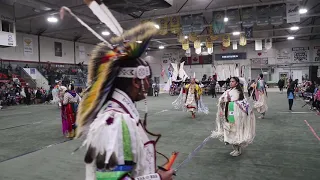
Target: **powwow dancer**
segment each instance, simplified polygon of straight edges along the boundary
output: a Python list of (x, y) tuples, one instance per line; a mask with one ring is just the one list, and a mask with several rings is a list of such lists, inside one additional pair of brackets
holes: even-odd
[[(189, 93), (188, 87), (190, 87), (190, 84), (185, 86), (187, 88), (181, 88), (181, 89), (180, 93), (178, 97), (172, 104), (175, 110), (176, 109), (180, 109), (183, 111), (190, 111), (188, 107), (188, 105), (186, 105), (187, 97), (187, 93)], [(196, 108), (193, 109), (194, 115), (193, 113), (193, 118), (195, 118), (195, 112), (203, 113), (207, 114), (209, 113), (209, 109), (208, 108), (204, 103), (202, 99), (202, 92), (200, 87), (199, 86), (197, 93), (198, 91), (197, 95), (199, 98), (200, 99), (196, 101)]]
[(62, 107), (61, 109), (63, 110), (64, 118), (63, 124), (64, 134), (66, 134), (66, 137), (71, 138), (73, 138), (75, 135), (76, 125), (75, 123), (76, 119), (76, 115), (78, 107), (79, 102), (80, 104), (81, 98), (76, 92), (75, 92), (73, 83), (69, 86), (69, 90), (66, 91), (63, 96)]
[(230, 80), (230, 86), (231, 88), (224, 92), (222, 96), (219, 98), (218, 109), (215, 122), (215, 129), (212, 133), (212, 138), (218, 138), (222, 141), (227, 145), (232, 143), (233, 151), (229, 154), (234, 157), (242, 154), (241, 149), (252, 143), (255, 136), (255, 116), (249, 104), (244, 96), (243, 90), (240, 85), (239, 77), (232, 77)]
[[(121, 43), (124, 39), (129, 41), (114, 48), (106, 41), (80, 20), (76, 18), (105, 43), (97, 46), (92, 55), (88, 68), (89, 72), (88, 81), (90, 85), (86, 91), (80, 104), (77, 116), (77, 126), (78, 124), (77, 136), (85, 138), (84, 144), (87, 148), (85, 157), (86, 169), (86, 180), (95, 180), (118, 179), (125, 180), (129, 179), (168, 180), (172, 180), (173, 170), (166, 171), (156, 170), (156, 160), (155, 147), (160, 135), (158, 137), (156, 141), (149, 140), (148, 135), (156, 136), (150, 133), (146, 128), (146, 113), (145, 116), (145, 121), (142, 122), (134, 102), (145, 99), (145, 93), (149, 86), (148, 80), (151, 75), (151, 69), (147, 62), (141, 59), (140, 57), (146, 49), (151, 37), (157, 33), (154, 23), (149, 22), (138, 26), (124, 33), (120, 26), (106, 6), (95, 1), (86, 1), (91, 10), (97, 15), (100, 20), (106, 24), (118, 37), (111, 39), (115, 43)], [(74, 15), (69, 9), (63, 8)], [(137, 44), (138, 40), (143, 42)]]
[(196, 78), (192, 78), (190, 82), (190, 84), (188, 84), (185, 86), (186, 92), (185, 106), (186, 106), (188, 112), (191, 112), (192, 116), (192, 118), (195, 118), (195, 114), (198, 108), (198, 102), (200, 98), (201, 94), (201, 88), (196, 84), (195, 79)]
[(257, 101), (254, 104), (254, 108), (258, 109), (256, 110), (262, 115), (258, 117), (262, 119), (265, 117), (265, 113), (266, 113), (268, 109), (267, 102), (267, 95), (265, 81), (263, 79), (263, 74), (260, 74), (258, 78), (258, 80), (255, 89), (255, 93)]

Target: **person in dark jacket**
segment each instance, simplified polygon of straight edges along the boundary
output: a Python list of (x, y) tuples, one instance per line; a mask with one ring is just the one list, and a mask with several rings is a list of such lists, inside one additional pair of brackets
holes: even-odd
[(278, 88), (279, 86), (280, 93), (283, 93), (283, 89), (285, 84), (285, 81), (282, 77), (280, 80), (279, 78), (278, 84)]

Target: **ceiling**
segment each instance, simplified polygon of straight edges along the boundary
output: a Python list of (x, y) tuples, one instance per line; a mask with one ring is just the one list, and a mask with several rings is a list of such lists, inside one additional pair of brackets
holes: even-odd
[[(51, 15), (58, 17), (58, 13), (61, 6), (67, 6), (78, 16), (95, 30), (100, 33), (107, 29), (93, 14), (89, 8), (84, 4), (83, 0), (0, 0), (0, 2), (14, 6), (15, 12), (17, 32), (21, 32), (67, 40), (82, 42), (91, 44), (95, 44), (100, 41), (73, 18), (69, 16), (54, 24), (47, 22), (47, 18)], [(155, 8), (158, 6), (149, 7), (148, 3), (153, 3), (165, 0), (110, 0), (114, 3), (120, 2), (124, 3), (133, 2), (139, 3), (142, 11), (134, 12), (127, 14), (123, 14), (112, 10), (113, 14), (120, 23), (124, 29), (128, 29), (134, 26), (144, 19), (159, 18), (167, 16), (184, 15), (190, 14), (203, 13), (205, 22), (209, 24), (212, 20), (212, 11), (267, 5), (283, 3), (283, 0), (173, 0), (172, 7), (161, 9)], [(254, 25), (253, 38), (262, 38), (273, 37), (274, 41), (278, 41), (285, 40), (286, 36), (292, 34), (296, 35), (298, 39), (312, 40), (310, 39), (320, 38), (320, 0), (302, 0), (300, 5), (304, 5), (309, 11), (302, 19), (298, 24), (301, 29), (293, 33), (289, 29), (293, 24), (283, 24), (279, 26), (275, 26), (269, 25), (261, 27)], [(157, 36), (151, 45), (155, 47), (162, 43), (173, 46), (179, 45), (175, 35), (169, 33), (164, 36)], [(154, 9), (154, 10), (143, 12), (144, 9)], [(201, 34), (204, 35), (208, 32), (204, 30)]]

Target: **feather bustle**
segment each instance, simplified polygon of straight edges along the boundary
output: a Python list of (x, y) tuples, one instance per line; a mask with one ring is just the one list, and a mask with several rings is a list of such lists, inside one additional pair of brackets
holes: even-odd
[(111, 70), (110, 65), (111, 67), (112, 61), (109, 61), (99, 66), (97, 76), (96, 74), (97, 79), (93, 84), (90, 89), (90, 91), (86, 93), (83, 99), (80, 103), (79, 108), (77, 115), (77, 124), (79, 128), (77, 132), (77, 136), (79, 136), (80, 135), (82, 131), (82, 127), (88, 123), (90, 123), (95, 119), (89, 119), (88, 117), (90, 114), (94, 109), (98, 103), (99, 102), (99, 98), (101, 91), (102, 91), (104, 82), (108, 79), (108, 76)]

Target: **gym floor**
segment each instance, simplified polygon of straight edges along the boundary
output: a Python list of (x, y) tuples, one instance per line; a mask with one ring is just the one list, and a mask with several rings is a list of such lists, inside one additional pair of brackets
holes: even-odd
[[(301, 108), (304, 102), (300, 100), (294, 100), (293, 112), (289, 112), (286, 95), (275, 92), (269, 92), (268, 104), (269, 108), (265, 119), (257, 119), (256, 137), (253, 143), (243, 150), (243, 154), (238, 157), (230, 157), (231, 146), (226, 146), (217, 139), (211, 139), (190, 162), (179, 170), (175, 179), (180, 180), (188, 179), (193, 180), (274, 180), (320, 180), (320, 140), (316, 137), (320, 135), (320, 117), (306, 107)], [(83, 149), (72, 154), (73, 150), (81, 145), (81, 140), (69, 140), (63, 137), (61, 131), (61, 125), (60, 112), (57, 106), (51, 105), (33, 105), (29, 106), (12, 106), (0, 111), (0, 179), (7, 180), (79, 180), (84, 179), (85, 170), (83, 161), (84, 153)], [(168, 156), (174, 151), (178, 151), (179, 155), (175, 165), (183, 161), (212, 131), (217, 108), (217, 100), (206, 95), (203, 99), (210, 110), (209, 115), (197, 114), (197, 119), (192, 119), (188, 113), (172, 109), (171, 102), (178, 96), (170, 96), (166, 94), (160, 94), (159, 97), (148, 97), (149, 111), (148, 128), (154, 133), (162, 132), (162, 137), (157, 145), (157, 150)], [(159, 165), (165, 161), (160, 155), (157, 159)], [(138, 103), (138, 109), (143, 109), (143, 102)], [(307, 123), (315, 130), (314, 134)]]

